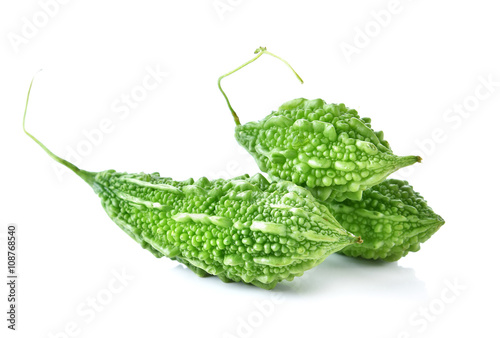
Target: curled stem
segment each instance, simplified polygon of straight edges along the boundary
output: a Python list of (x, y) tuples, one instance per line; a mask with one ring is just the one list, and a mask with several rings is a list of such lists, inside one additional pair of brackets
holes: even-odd
[(30, 84), (28, 91), (24, 112), (23, 119), (23, 129), (27, 136), (28, 136), (36, 143), (53, 159), (57, 162), (65, 166), (71, 170), (87, 182), (87, 183), (92, 184), (96, 173), (89, 172), (78, 168), (78, 167), (71, 163), (63, 159), (56, 155), (51, 151), (40, 141), (34, 136), (26, 130), (25, 124), (26, 120), (26, 116), (30, 94), (33, 82), (35, 77), (33, 77)]
[(303, 80), (301, 78), (287, 61), (276, 55), (267, 51), (266, 47), (260, 47), (253, 53), (257, 55), (250, 60), (228, 73), (221, 76), (218, 80), (218, 85), (219, 89), (224, 97), (231, 112), (236, 125), (241, 125), (240, 121), (238, 116), (232, 107), (227, 96), (223, 90), (221, 86), (221, 80), (226, 77), (232, 74), (251, 63), (258, 59), (258, 58), (264, 54), (267, 54), (276, 58), (280, 60), (286, 64), (293, 72), (299, 81), (303, 84)]

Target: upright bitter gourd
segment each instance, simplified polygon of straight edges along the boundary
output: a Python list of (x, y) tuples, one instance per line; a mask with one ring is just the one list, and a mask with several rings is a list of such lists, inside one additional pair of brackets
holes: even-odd
[(282, 280), (291, 280), (320, 263), (330, 254), (361, 240), (342, 228), (325, 206), (316, 201), (309, 191), (288, 181), (269, 183), (260, 173), (251, 178), (245, 176), (228, 180), (220, 179), (210, 181), (204, 177), (196, 181), (190, 179), (180, 182), (154, 174), (128, 174), (108, 170), (100, 172), (88, 172), (55, 155), (25, 129), (26, 109), (23, 120), (24, 131), (56, 161), (66, 166), (87, 182), (98, 195), (107, 214), (120, 228), (157, 257), (165, 256), (183, 263), (200, 276), (216, 275), (226, 282), (233, 281), (249, 283), (269, 290)]
[(333, 202), (325, 203), (340, 224), (349, 231), (363, 238), (363, 244), (355, 247), (346, 247), (340, 252), (348, 256), (361, 257), (368, 259), (382, 259), (388, 261), (396, 261), (410, 252), (417, 252), (420, 248), (420, 244), (427, 240), (444, 224), (444, 220), (429, 207), (423, 197), (410, 186), (408, 182), (394, 179), (389, 179), (364, 191), (362, 201), (346, 200), (342, 202)]
[(394, 155), (382, 132), (374, 132), (371, 127), (369, 118), (360, 118), (356, 110), (347, 108), (344, 104), (328, 104), (321, 99), (309, 100), (301, 98), (284, 103), (279, 109), (257, 122), (250, 122), (242, 125), (220, 86), (221, 79), (252, 62), (265, 53), (277, 57), (262, 48), (256, 51), (257, 56), (235, 70), (219, 78), (219, 86), (233, 115), (236, 124), (235, 135), (237, 140), (255, 159), (261, 170), (276, 178), (287, 180), (310, 189), (317, 198), (323, 201), (341, 201), (346, 198), (360, 200), (364, 190), (381, 182), (398, 169), (422, 161), (419, 156), (408, 156), (402, 157)]

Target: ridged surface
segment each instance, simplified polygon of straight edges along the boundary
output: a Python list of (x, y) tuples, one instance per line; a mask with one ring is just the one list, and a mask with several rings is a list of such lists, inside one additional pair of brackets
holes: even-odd
[(300, 98), (290, 101), (282, 105), (279, 109), (260, 121), (247, 123), (236, 127), (235, 136), (237, 140), (256, 160), (261, 170), (276, 178), (283, 179), (310, 188), (316, 198), (325, 201), (341, 201), (347, 198), (357, 200), (361, 199), (362, 192), (371, 186), (381, 183), (390, 173), (421, 160), (418, 156), (399, 157), (393, 154), (382, 132), (374, 132), (371, 127), (369, 118), (360, 118), (356, 111), (348, 108), (343, 104), (327, 104), (322, 99), (308, 100)]
[(342, 202), (331, 202), (326, 204), (332, 213), (345, 229), (363, 238), (363, 244), (356, 246), (346, 247), (340, 252), (348, 256), (361, 257), (368, 259), (382, 259), (388, 261), (395, 261), (406, 255), (411, 251), (416, 253), (420, 248), (420, 244), (427, 240), (444, 224), (444, 220), (429, 207), (423, 197), (405, 181), (389, 179), (382, 183), (366, 190), (361, 201), (346, 200)]
[(322, 262), (328, 255), (356, 242), (357, 238), (341, 227), (325, 206), (316, 201), (309, 191), (290, 182), (285, 181), (269, 183), (260, 173), (252, 177), (244, 176), (228, 180), (219, 179), (212, 181), (202, 178), (195, 182), (191, 179), (180, 182), (154, 174), (135, 174), (117, 173), (111, 170), (96, 174), (93, 186), (109, 216), (128, 234), (157, 257), (165, 256), (185, 264), (200, 276), (216, 275), (223, 280), (250, 283), (269, 290), (282, 280), (290, 280)]

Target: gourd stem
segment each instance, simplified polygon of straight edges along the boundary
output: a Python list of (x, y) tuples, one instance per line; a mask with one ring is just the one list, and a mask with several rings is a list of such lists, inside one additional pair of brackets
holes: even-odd
[(219, 89), (224, 97), (231, 112), (236, 125), (241, 125), (240, 121), (238, 116), (232, 107), (227, 96), (223, 90), (221, 86), (221, 80), (225, 77), (230, 75), (256, 60), (265, 53), (276, 58), (280, 60), (286, 64), (290, 68), (301, 83), (303, 83), (303, 80), (301, 78), (287, 61), (276, 55), (267, 51), (266, 47), (260, 47), (253, 53), (258, 55), (230, 72), (219, 77), (218, 81), (218, 85)]
[(26, 130), (25, 125), (26, 115), (28, 106), (29, 98), (32, 86), (34, 80), (34, 76), (30, 84), (27, 96), (23, 118), (23, 129), (26, 134), (34, 141), (53, 159), (57, 162), (65, 166), (71, 170), (88, 183), (92, 185), (96, 173), (86, 171), (80, 169), (73, 164), (63, 159), (56, 155), (52, 152), (40, 141), (34, 136)]

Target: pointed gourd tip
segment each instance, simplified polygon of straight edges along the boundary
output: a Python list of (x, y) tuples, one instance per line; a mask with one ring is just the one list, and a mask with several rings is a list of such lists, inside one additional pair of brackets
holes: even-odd
[(439, 225), (439, 227), (440, 227), (445, 224), (445, 220), (439, 215), (435, 215), (437, 216), (437, 221)]
[(363, 242), (363, 241), (361, 237), (362, 236), (357, 236), (355, 239), (355, 243), (358, 244), (362, 244)]
[(421, 163), (422, 159), (420, 156), (411, 155), (407, 156), (398, 157), (398, 159), (397, 160), (399, 168), (407, 167), (416, 163)]

